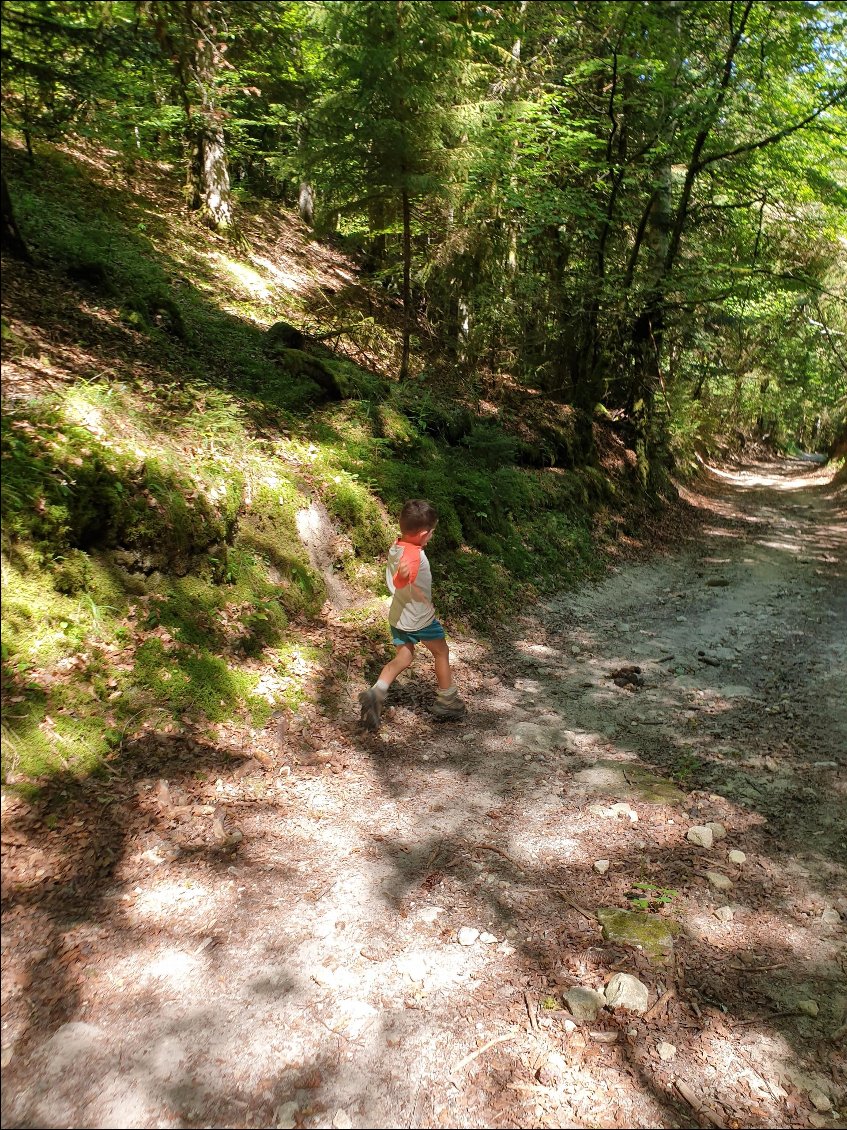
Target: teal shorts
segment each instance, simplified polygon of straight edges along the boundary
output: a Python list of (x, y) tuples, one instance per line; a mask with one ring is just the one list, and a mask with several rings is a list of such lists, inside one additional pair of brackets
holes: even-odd
[(446, 635), (443, 627), (437, 619), (420, 630), (408, 632), (390, 625), (392, 641), (396, 646), (409, 645), (415, 645), (423, 642), (446, 639)]

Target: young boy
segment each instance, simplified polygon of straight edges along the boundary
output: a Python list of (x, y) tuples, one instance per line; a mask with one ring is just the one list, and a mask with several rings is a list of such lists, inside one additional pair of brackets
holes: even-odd
[(453, 683), (444, 629), (437, 619), (431, 597), (432, 583), (430, 566), (424, 550), (434, 531), (438, 520), (434, 507), (428, 501), (416, 499), (405, 502), (399, 517), (400, 536), (389, 552), (386, 582), (392, 598), (388, 616), (393, 641), (398, 653), (382, 670), (374, 686), (360, 694), (361, 722), (366, 729), (378, 730), (388, 689), (397, 676), (413, 664), (416, 644), (422, 643), (434, 656), (438, 692), (431, 711), (436, 718), (446, 720), (462, 718), (467, 710)]

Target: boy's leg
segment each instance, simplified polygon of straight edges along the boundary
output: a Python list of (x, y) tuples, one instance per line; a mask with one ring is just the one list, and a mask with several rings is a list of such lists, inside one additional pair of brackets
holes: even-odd
[(466, 712), (466, 708), (454, 685), (449, 660), (449, 648), (445, 639), (422, 641), (432, 654), (434, 659), (436, 676), (439, 688), (432, 711), (436, 717), (444, 719), (457, 719), (463, 717)]
[(361, 713), (360, 718), (362, 725), (367, 729), (375, 731), (379, 729), (382, 709), (388, 689), (393, 681), (405, 670), (412, 665), (414, 658), (414, 644), (403, 644), (398, 647), (395, 657), (385, 665), (373, 687), (360, 694)]

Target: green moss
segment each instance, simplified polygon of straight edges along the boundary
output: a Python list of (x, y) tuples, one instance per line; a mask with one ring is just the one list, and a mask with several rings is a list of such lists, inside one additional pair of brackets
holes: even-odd
[(242, 591), (249, 577), (250, 588), (264, 598), (277, 601), (281, 609), (291, 615), (316, 614), (325, 599), (325, 586), (321, 577), (311, 568), (307, 554), (297, 530), (296, 513), (304, 501), (290, 481), (280, 478), (272, 486), (260, 485), (255, 490), (250, 504), (239, 520), (231, 562), (233, 570), (232, 578)]
[(679, 923), (672, 919), (640, 911), (628, 911), (616, 908), (599, 908), (596, 913), (601, 924), (604, 938), (611, 942), (617, 942), (636, 946), (657, 962), (664, 962), (670, 958), (673, 948), (673, 938), (680, 930)]
[(326, 476), (323, 482), (322, 498), (327, 509), (332, 517), (349, 536), (357, 553), (367, 556), (373, 556), (385, 552), (391, 542), (391, 535), (384, 520), (382, 511), (372, 493), (356, 476), (343, 471)]

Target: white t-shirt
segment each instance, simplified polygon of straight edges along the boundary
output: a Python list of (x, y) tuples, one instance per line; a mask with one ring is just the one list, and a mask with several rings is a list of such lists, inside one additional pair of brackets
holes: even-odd
[(389, 559), (386, 571), (386, 582), (392, 597), (388, 618), (390, 626), (409, 632), (419, 631), (431, 624), (435, 618), (435, 612), (431, 597), (432, 587), (431, 569), (423, 548), (410, 542), (398, 539), (389, 552)]

